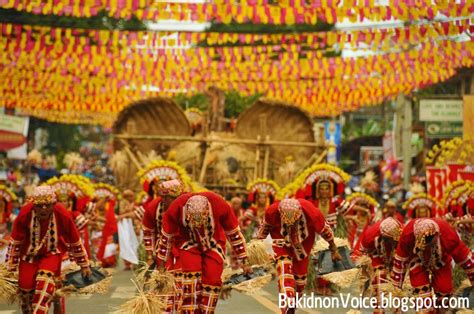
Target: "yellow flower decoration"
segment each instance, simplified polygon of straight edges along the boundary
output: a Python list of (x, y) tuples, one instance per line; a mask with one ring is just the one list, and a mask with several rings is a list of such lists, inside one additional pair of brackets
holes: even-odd
[(278, 193), (278, 198), (281, 199), (292, 196), (301, 188), (305, 186), (306, 179), (312, 174), (317, 171), (326, 171), (331, 172), (338, 176), (340, 181), (347, 183), (350, 179), (352, 177), (341, 169), (333, 165), (324, 163), (322, 164), (317, 164), (305, 170), (292, 182), (288, 184), (280, 190), (279, 195)]
[(374, 206), (374, 208), (378, 208), (380, 205), (374, 198), (367, 194), (363, 193), (353, 193), (347, 197), (346, 200), (350, 203), (358, 199), (363, 199), (367, 201), (370, 205)]
[(6, 186), (4, 185), (0, 185), (0, 196), (1, 196), (9, 202), (16, 200), (17, 198), (16, 194), (12, 191)]
[(119, 200), (121, 199), (121, 194), (119, 190), (115, 187), (111, 185), (104, 183), (96, 183), (98, 184), (94, 184), (94, 196), (101, 197), (107, 196), (112, 199)]
[(274, 181), (269, 179), (261, 178), (259, 178), (247, 184), (247, 185), (246, 189), (251, 192), (253, 192), (260, 187), (261, 188), (265, 186), (266, 184), (267, 188), (262, 192), (267, 192), (268, 189), (273, 190), (272, 193), (276, 196), (280, 190), (280, 186)]
[[(137, 175), (140, 179), (140, 183), (143, 185), (145, 181), (153, 179), (160, 174), (160, 171), (165, 171), (174, 179), (178, 179), (183, 182), (186, 190), (192, 189), (192, 181), (191, 179), (183, 167), (182, 167), (177, 163), (173, 161), (163, 160), (154, 160), (145, 167), (145, 168), (138, 171)], [(162, 167), (164, 169), (158, 169)]]
[[(82, 197), (82, 196), (86, 196), (92, 198), (94, 193), (93, 185), (89, 179), (83, 176), (75, 175), (64, 175), (59, 178), (55, 177), (48, 180), (45, 184), (51, 186), (56, 192), (60, 193), (64, 193), (73, 192), (77, 194)], [(67, 192), (63, 190), (65, 188), (70, 189)]]

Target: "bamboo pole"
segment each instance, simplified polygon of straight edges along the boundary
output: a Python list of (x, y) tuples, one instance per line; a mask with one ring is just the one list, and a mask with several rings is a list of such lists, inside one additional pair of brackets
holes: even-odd
[(124, 146), (125, 151), (129, 156), (132, 161), (139, 171), (142, 167), (136, 157), (131, 150), (130, 147), (129, 143), (124, 139), (120, 139), (121, 142)]
[(213, 138), (209, 138), (186, 136), (177, 136), (155, 135), (131, 135), (117, 134), (113, 137), (120, 139), (147, 140), (179, 141), (204, 142), (210, 143), (214, 142), (219, 143), (245, 144), (256, 145), (288, 146), (313, 147), (318, 147), (325, 148), (327, 145), (323, 145), (313, 142), (305, 142), (287, 141), (265, 140), (241, 139), (235, 139), (223, 138), (219, 139)]
[(205, 145), (204, 150), (204, 155), (199, 178), (199, 182), (203, 184), (204, 184), (204, 180), (207, 168), (207, 166), (209, 155), (209, 151), (208, 146), (207, 144), (203, 144)]
[[(256, 180), (258, 177), (259, 173), (260, 155), (260, 147), (258, 144), (256, 147), (256, 158), (255, 162), (254, 179), (252, 180)], [(259, 140), (260, 138), (260, 134), (257, 138)]]
[[(269, 161), (270, 157), (270, 145), (265, 145), (265, 154), (264, 158), (263, 173), (263, 178), (267, 178), (268, 176)], [(269, 136), (267, 135), (266, 141), (268, 141)]]

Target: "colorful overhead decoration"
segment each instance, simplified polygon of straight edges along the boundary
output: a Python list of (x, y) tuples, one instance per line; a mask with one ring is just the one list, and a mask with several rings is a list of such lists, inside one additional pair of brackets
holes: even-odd
[[(114, 16), (127, 17), (133, 12), (140, 20), (147, 20), (148, 14), (173, 14), (177, 12), (188, 12), (186, 19), (228, 24), (230, 15), (238, 22), (239, 14), (245, 15), (244, 21), (266, 24), (316, 23), (305, 18), (332, 15), (332, 22), (345, 15), (368, 18), (377, 11), (379, 16), (373, 20), (384, 20), (384, 15), (411, 21), (404, 24), (390, 23), (376, 27), (365, 26), (355, 29), (308, 33), (262, 34), (199, 32), (166, 32), (78, 29), (22, 25), (6, 23), (0, 24), (0, 64), (2, 106), (16, 109), (19, 113), (64, 123), (83, 123), (110, 126), (119, 111), (134, 101), (153, 96), (171, 97), (179, 93), (190, 95), (207, 90), (211, 86), (226, 90), (235, 90), (245, 95), (261, 94), (270, 99), (278, 99), (300, 107), (314, 116), (333, 116), (365, 106), (376, 105), (401, 93), (408, 94), (418, 89), (446, 80), (455, 75), (458, 68), (472, 66), (474, 62), (474, 44), (469, 38), (474, 30), (470, 17), (474, 7), (472, 3), (464, 1), (446, 1), (428, 5), (421, 1), (390, 1), (388, 6), (375, 5), (373, 1), (319, 1), (309, 5), (299, 0), (279, 1), (278, 5), (268, 4), (266, 0), (244, 0), (238, 5), (231, 5), (229, 0), (197, 4), (176, 3), (172, 4), (141, 0), (121, 1), (99, 0), (82, 2), (53, 0), (41, 1), (0, 0), (0, 7), (41, 14), (52, 14), (72, 16), (91, 16), (104, 9)], [(357, 55), (350, 57), (336, 55), (342, 51), (356, 51)], [(446, 18), (429, 20), (430, 16), (443, 12)]]
[(294, 0), (278, 1), (278, 4), (269, 4), (269, 0), (245, 0), (236, 2), (228, 0), (216, 0), (203, 3), (169, 3), (150, 0), (129, 0), (125, 1), (111, 0), (78, 1), (74, 0), (49, 0), (45, 1), (25, 0), (0, 0), (0, 8), (29, 12), (35, 14), (53, 15), (80, 17), (89, 17), (97, 15), (104, 10), (108, 10), (108, 15), (112, 17), (129, 19), (134, 16), (141, 20), (164, 20), (169, 19), (181, 21), (208, 22), (227, 24), (232, 22), (243, 23), (273, 24), (277, 25), (286, 24), (315, 24), (319, 19), (332, 23), (347, 18), (353, 21), (367, 19), (375, 21), (398, 19), (405, 20), (425, 18), (432, 19), (439, 13), (457, 16), (467, 16), (474, 12), (474, 5), (471, 1), (463, 0), (430, 1), (426, 0), (416, 1), (402, 0), (398, 1), (392, 0), (386, 5), (382, 5), (373, 0), (348, 0), (336, 1), (328, 0), (316, 1)]

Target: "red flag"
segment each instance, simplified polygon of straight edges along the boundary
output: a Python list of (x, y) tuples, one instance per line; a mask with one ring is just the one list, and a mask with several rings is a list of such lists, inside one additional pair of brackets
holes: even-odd
[(448, 163), (448, 181), (449, 183), (453, 183), (457, 181), (459, 178), (459, 170), (461, 170), (465, 168), (466, 166), (465, 164), (455, 163)]

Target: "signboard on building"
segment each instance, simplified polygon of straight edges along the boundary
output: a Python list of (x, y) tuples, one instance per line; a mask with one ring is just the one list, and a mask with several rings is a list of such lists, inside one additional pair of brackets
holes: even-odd
[(447, 122), (425, 122), (425, 126), (426, 134), (427, 138), (451, 138), (461, 136), (463, 135), (463, 122)]
[(461, 100), (425, 99), (420, 100), (420, 110), (419, 114), (420, 118), (420, 121), (463, 121), (463, 101)]
[(360, 167), (361, 169), (365, 169), (374, 167), (378, 165), (380, 159), (384, 159), (384, 155), (385, 151), (383, 146), (361, 146), (360, 149)]
[(25, 117), (9, 116), (11, 115), (0, 114), (0, 151), (8, 151), (8, 158), (17, 158), (21, 159), (26, 158), (26, 143), (29, 124), (29, 118)]
[(467, 139), (473, 139), (474, 137), (474, 95), (464, 95), (463, 101), (464, 103), (464, 126), (463, 124), (464, 132), (464, 138)]

